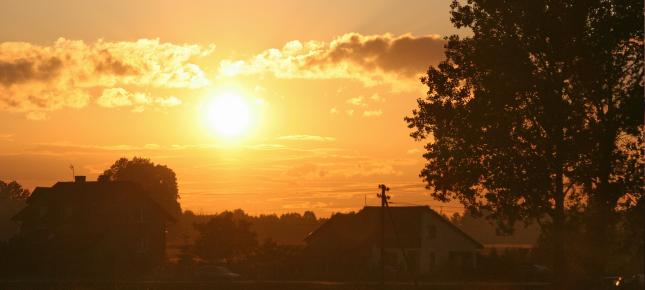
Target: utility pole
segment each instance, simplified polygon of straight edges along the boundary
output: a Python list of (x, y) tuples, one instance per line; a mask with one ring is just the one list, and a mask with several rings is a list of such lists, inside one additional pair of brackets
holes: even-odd
[(382, 192), (376, 195), (381, 199), (380, 222), (381, 226), (380, 247), (381, 245), (380, 254), (381, 280), (381, 285), (384, 290), (385, 284), (385, 275), (386, 277), (385, 268), (385, 213), (387, 204), (387, 200), (391, 197), (385, 193), (390, 190), (385, 184), (381, 184), (378, 186), (381, 191)]
[(415, 287), (419, 286), (416, 278), (414, 273), (409, 270), (410, 261), (401, 243), (400, 238), (397, 231), (397, 226), (395, 222), (389, 207), (389, 202), (390, 196), (386, 193), (391, 189), (384, 184), (380, 184), (378, 189), (381, 189), (381, 193), (376, 195), (381, 199), (381, 210), (380, 214), (381, 230), (381, 238), (380, 236), (381, 250), (380, 262), (381, 270), (381, 285), (382, 289), (385, 289), (385, 215), (387, 210), (391, 223), (393, 235), (405, 262), (406, 267), (406, 271), (410, 273), (413, 284), (414, 283)]

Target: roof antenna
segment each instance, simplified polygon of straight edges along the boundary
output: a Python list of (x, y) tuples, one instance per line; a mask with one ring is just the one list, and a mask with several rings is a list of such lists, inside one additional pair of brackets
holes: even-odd
[(74, 166), (70, 164), (69, 168), (71, 169), (72, 173), (72, 180), (76, 179), (75, 178)]
[(366, 193), (365, 195), (364, 193), (364, 207), (368, 206), (367, 205)]

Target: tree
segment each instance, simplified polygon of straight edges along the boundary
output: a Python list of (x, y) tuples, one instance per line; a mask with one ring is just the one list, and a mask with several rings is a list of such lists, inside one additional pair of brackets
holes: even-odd
[(26, 200), (30, 195), (30, 191), (24, 188), (18, 183), (14, 181), (7, 183), (0, 180), (0, 241), (8, 239), (18, 232), (18, 225), (10, 220), (11, 218), (26, 205)]
[(199, 236), (195, 242), (195, 251), (197, 255), (206, 260), (212, 262), (217, 262), (224, 259), (235, 259), (247, 254), (257, 245), (256, 233), (251, 230), (251, 224), (246, 220), (234, 218), (234, 213), (230, 212), (224, 212), (212, 218), (205, 223), (199, 224), (195, 224), (195, 227), (199, 233)]
[[(590, 172), (588, 165), (598, 166), (598, 162), (592, 158), (607, 136), (594, 131), (590, 106), (594, 99), (591, 91), (603, 96), (601, 77), (589, 77), (599, 62), (608, 67), (602, 71), (618, 80), (633, 80), (623, 90), (631, 94), (643, 89), (634, 84), (634, 75), (625, 78), (621, 64), (638, 62), (630, 49), (605, 44), (601, 36), (610, 33), (604, 25), (611, 21), (620, 22), (608, 29), (620, 30), (614, 43), (642, 42), (642, 37), (630, 22), (642, 23), (642, 5), (634, 1), (504, 1), (469, 0), (465, 4), (453, 1), (451, 20), (456, 27), (472, 29), (472, 37), (450, 36), (446, 48), (446, 59), (435, 67), (430, 67), (422, 82), (429, 87), (426, 99), (418, 99), (418, 109), (406, 119), (409, 127), (415, 129), (411, 135), (418, 140), (429, 139), (424, 156), (428, 162), (421, 173), (429, 188), (434, 189), (433, 196), (442, 201), (457, 199), (470, 210), (489, 210), (501, 229), (509, 231), (516, 220), (534, 220), (550, 229), (554, 248), (553, 266), (558, 289), (563, 287), (565, 259), (564, 243), (565, 203), (579, 203), (583, 201), (576, 190), (589, 179), (579, 172)], [(618, 93), (609, 97), (634, 104), (632, 95)], [(612, 61), (606, 60), (607, 54), (588, 52), (591, 47), (595, 49), (613, 50)], [(626, 16), (621, 14), (627, 7), (636, 11)]]
[(635, 1), (600, 1), (589, 3), (588, 29), (581, 44), (585, 46), (578, 58), (575, 77), (571, 81), (585, 104), (584, 118), (587, 125), (578, 143), (587, 145), (586, 157), (577, 166), (575, 179), (585, 185), (588, 200), (586, 228), (587, 238), (591, 243), (590, 258), (587, 264), (591, 275), (598, 276), (605, 274), (609, 250), (610, 237), (615, 235), (614, 228), (620, 215), (617, 211), (619, 201), (626, 198), (642, 199), (643, 183), (643, 157), (642, 153), (643, 101), (643, 3)]
[(151, 195), (149, 196), (171, 214), (178, 217), (181, 213), (181, 208), (178, 201), (179, 197), (176, 175), (174, 171), (166, 166), (153, 163), (149, 159), (134, 157), (131, 161), (126, 158), (121, 158), (114, 163), (110, 168), (106, 170), (98, 177), (98, 181), (131, 181), (138, 184)]
[(30, 195), (30, 191), (23, 188), (18, 182), (14, 181), (7, 183), (0, 180), (0, 200), (16, 200), (25, 201)]
[(302, 246), (279, 244), (270, 239), (267, 239), (256, 247), (256, 249), (244, 260), (239, 265), (244, 276), (248, 276), (257, 279), (267, 279), (271, 280), (284, 279), (292, 279), (298, 276), (302, 269), (301, 259), (302, 250)]

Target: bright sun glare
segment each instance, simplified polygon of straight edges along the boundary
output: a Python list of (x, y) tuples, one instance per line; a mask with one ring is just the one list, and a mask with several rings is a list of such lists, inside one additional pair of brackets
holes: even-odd
[(207, 106), (206, 111), (208, 124), (213, 127), (217, 134), (224, 137), (234, 137), (242, 135), (249, 129), (251, 122), (251, 109), (245, 99), (239, 95), (230, 93), (226, 93), (215, 97)]

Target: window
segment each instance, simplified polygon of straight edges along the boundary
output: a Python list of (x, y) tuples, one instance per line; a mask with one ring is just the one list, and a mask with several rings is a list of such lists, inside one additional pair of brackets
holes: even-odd
[(406, 253), (407, 259), (406, 264), (407, 262), (407, 267), (406, 267), (410, 272), (414, 273), (417, 271), (419, 251), (415, 250), (407, 250)]
[(144, 238), (146, 237), (141, 237), (141, 240), (140, 238), (138, 246), (137, 251), (139, 253), (144, 253), (148, 251), (148, 244), (146, 239)]
[(431, 269), (435, 267), (436, 267), (436, 257), (434, 252), (430, 252), (429, 255), (429, 262), (428, 260), (429, 268)]
[(136, 213), (136, 219), (137, 223), (144, 223), (145, 221), (145, 212), (143, 207), (140, 207)]

